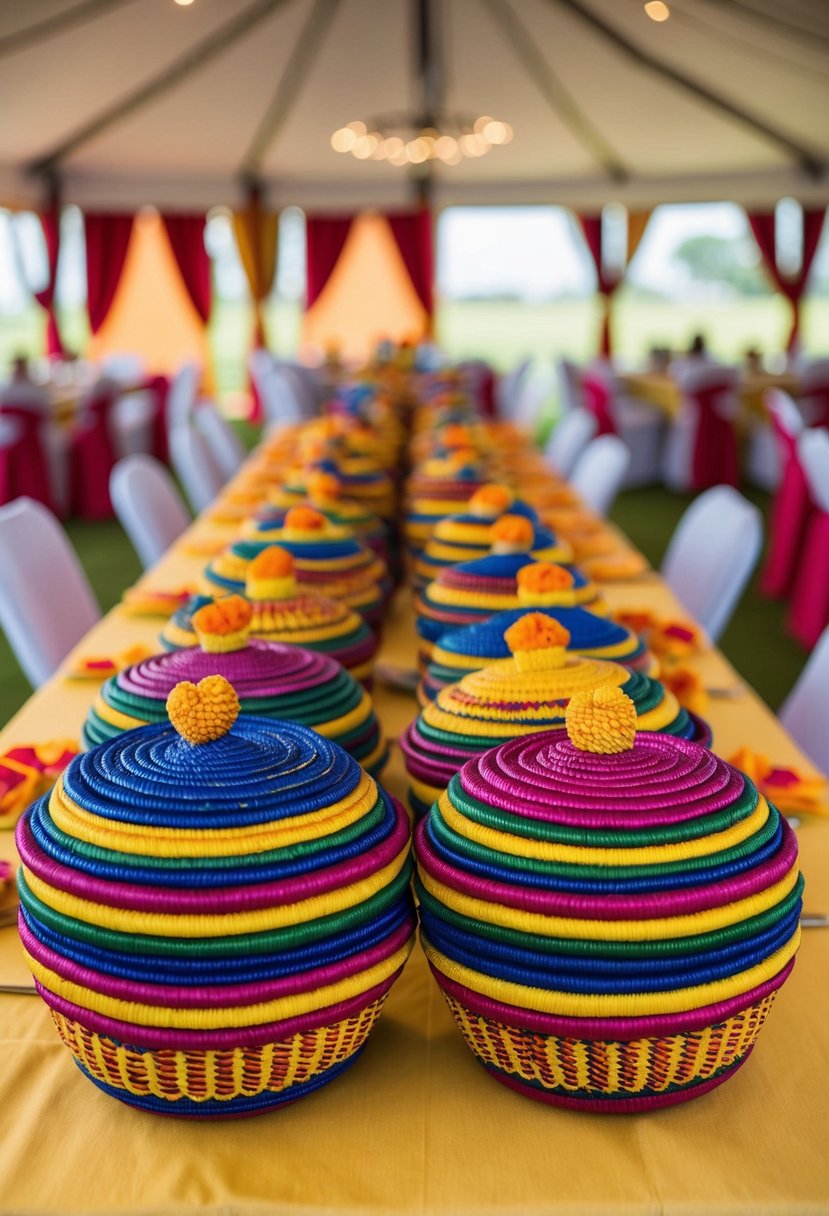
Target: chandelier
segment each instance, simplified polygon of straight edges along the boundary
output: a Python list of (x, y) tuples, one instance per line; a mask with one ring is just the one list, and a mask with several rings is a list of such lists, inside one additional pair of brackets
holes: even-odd
[(336, 130), (330, 138), (331, 147), (338, 153), (350, 154), (359, 160), (387, 161), (398, 168), (437, 161), (450, 166), (459, 164), (465, 158), (476, 158), (486, 155), (495, 147), (509, 143), (513, 137), (512, 127), (507, 123), (487, 115), (476, 117), (454, 114), (435, 114), (419, 117), (412, 114), (399, 113), (376, 117), (368, 122), (356, 120)]

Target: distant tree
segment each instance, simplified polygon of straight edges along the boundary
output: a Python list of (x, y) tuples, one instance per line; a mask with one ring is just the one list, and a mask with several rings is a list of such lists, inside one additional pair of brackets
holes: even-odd
[(752, 296), (767, 294), (770, 289), (768, 281), (761, 268), (759, 255), (750, 239), (738, 240), (703, 234), (687, 238), (673, 252), (672, 259), (684, 266), (691, 277), (699, 282), (720, 283), (730, 286), (737, 294)]

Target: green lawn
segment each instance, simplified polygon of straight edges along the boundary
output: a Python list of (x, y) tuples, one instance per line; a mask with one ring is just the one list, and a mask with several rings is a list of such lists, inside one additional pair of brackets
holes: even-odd
[[(582, 361), (591, 358), (596, 350), (600, 312), (595, 298), (533, 304), (505, 301), (445, 301), (439, 305), (436, 321), (436, 338), (454, 358), (481, 356), (489, 359), (500, 369), (506, 369), (528, 354), (544, 362), (565, 354)], [(677, 304), (645, 298), (621, 288), (614, 305), (614, 346), (622, 359), (640, 363), (652, 345), (686, 348), (693, 334), (703, 331), (713, 352), (724, 360), (738, 360), (751, 345), (765, 352), (780, 351), (788, 330), (788, 307), (780, 296), (746, 298), (735, 302), (703, 305)], [(252, 324), (251, 308), (244, 303), (216, 302), (208, 331), (217, 385), (220, 396), (246, 387), (245, 361)], [(35, 306), (17, 317), (0, 316), (0, 376), (15, 352), (40, 353), (43, 343), (44, 313)], [(274, 299), (266, 309), (266, 331), (271, 348), (288, 356), (298, 348), (302, 313), (297, 305)], [(803, 309), (803, 349), (825, 353), (829, 340), (829, 298), (809, 298)], [(70, 348), (81, 350), (89, 334), (84, 313), (79, 309), (61, 317), (62, 331)]]

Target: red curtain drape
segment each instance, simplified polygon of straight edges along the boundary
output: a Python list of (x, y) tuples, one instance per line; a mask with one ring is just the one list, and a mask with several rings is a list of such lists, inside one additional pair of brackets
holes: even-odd
[(88, 296), (88, 310), (92, 334), (98, 333), (113, 302), (123, 269), (133, 225), (133, 216), (129, 214), (87, 212), (85, 216), (86, 259)]
[(203, 214), (172, 214), (162, 213), (162, 218), (174, 256), (188, 294), (201, 321), (206, 325), (209, 319), (211, 306), (211, 286), (210, 261), (204, 244), (204, 231), (207, 217)]
[(43, 212), (39, 215), (47, 251), (48, 277), (47, 283), (43, 290), (33, 293), (37, 302), (47, 312), (46, 351), (48, 356), (61, 356), (64, 352), (54, 307), (56, 276), (60, 247), (60, 205), (55, 201)]
[(321, 294), (336, 266), (349, 234), (353, 220), (353, 216), (331, 215), (313, 215), (306, 218), (306, 253), (307, 273), (306, 308), (310, 309)]
[(432, 216), (428, 208), (422, 208), (415, 212), (386, 213), (386, 218), (417, 296), (428, 316), (428, 329), (431, 334), (434, 311), (433, 287), (434, 265)]
[(778, 266), (776, 256), (776, 212), (747, 212), (751, 229), (761, 253), (765, 267), (775, 286), (789, 301), (792, 307), (792, 323), (786, 349), (792, 351), (798, 341), (800, 320), (800, 305), (819, 242), (826, 214), (825, 209), (809, 209), (803, 208), (803, 221), (802, 265), (797, 274), (793, 276), (783, 275)]
[(604, 312), (600, 340), (600, 355), (607, 358), (611, 352), (610, 325), (610, 301), (622, 278), (610, 279), (606, 274), (603, 267), (602, 228), (602, 217), (600, 212), (598, 215), (578, 214), (578, 219), (595, 267), (599, 292), (604, 300)]

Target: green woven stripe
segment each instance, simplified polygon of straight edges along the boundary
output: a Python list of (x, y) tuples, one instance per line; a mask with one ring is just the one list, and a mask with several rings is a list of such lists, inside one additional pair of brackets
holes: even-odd
[(625, 847), (657, 845), (700, 838), (728, 828), (749, 815), (757, 808), (758, 796), (755, 786), (747, 782), (738, 800), (722, 811), (674, 824), (663, 824), (654, 829), (626, 830), (623, 838), (618, 830), (593, 830), (527, 818), (486, 805), (468, 795), (461, 786), (459, 775), (455, 773), (448, 786), (448, 797), (458, 811), (473, 822), (526, 838), (591, 847)]
[(510, 946), (547, 953), (589, 957), (653, 958), (658, 955), (671, 957), (717, 949), (746, 940), (776, 925), (792, 912), (801, 899), (804, 885), (803, 876), (799, 875), (793, 891), (779, 904), (756, 916), (722, 929), (677, 939), (654, 939), (643, 942), (609, 941), (555, 937), (523, 932), (467, 917), (441, 903), (426, 891), (419, 879), (415, 878), (415, 892), (421, 904), (433, 915), (473, 936), (479, 936)]
[(339, 913), (300, 924), (266, 932), (214, 938), (171, 938), (129, 934), (100, 927), (63, 915), (37, 899), (28, 887), (22, 869), (18, 873), (18, 885), (21, 904), (52, 930), (75, 940), (127, 954), (166, 957), (189, 957), (208, 958), (233, 957), (291, 949), (329, 937), (341, 935), (381, 914), (402, 895), (411, 878), (412, 862), (410, 857), (398, 876), (385, 888), (366, 901)]
[[(548, 876), (553, 881), (557, 878), (594, 879), (611, 884), (614, 879), (635, 878), (704, 870), (713, 865), (719, 866), (752, 855), (772, 838), (779, 824), (779, 813), (771, 807), (768, 819), (761, 829), (746, 840), (728, 849), (704, 856), (667, 863), (615, 866), (556, 862), (520, 857), (510, 853), (496, 851), (455, 833), (447, 826), (440, 813), (439, 807), (435, 806), (431, 813), (431, 826), (438, 841), (451, 850), (487, 865)], [(621, 841), (617, 840), (616, 844), (627, 844), (627, 836)]]
[(110, 850), (67, 835), (47, 815), (41, 819), (44, 830), (57, 845), (79, 856), (113, 865), (135, 866), (163, 871), (212, 870), (235, 870), (243, 872), (244, 867), (297, 860), (316, 853), (323, 847), (343, 847), (355, 839), (375, 829), (383, 819), (385, 812), (384, 803), (378, 798), (371, 810), (357, 821), (345, 828), (324, 837), (245, 856), (190, 858), (151, 857)]

